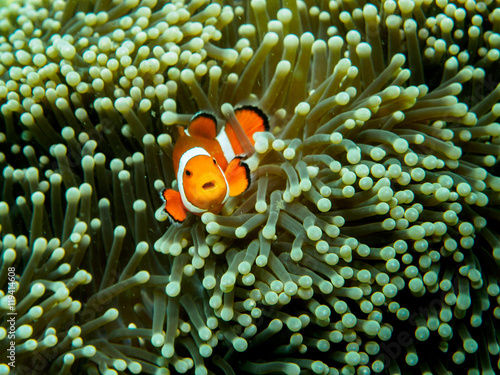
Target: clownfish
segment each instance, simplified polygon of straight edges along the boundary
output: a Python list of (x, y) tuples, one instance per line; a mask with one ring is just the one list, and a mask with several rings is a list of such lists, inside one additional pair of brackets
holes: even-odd
[(193, 116), (187, 129), (179, 126), (179, 137), (174, 146), (173, 153), (174, 172), (177, 178), (178, 191), (171, 189), (163, 189), (160, 194), (165, 204), (163, 211), (175, 222), (181, 223), (186, 219), (188, 211), (197, 215), (201, 215), (206, 212), (219, 213), (229, 197), (236, 196), (244, 192), (250, 185), (250, 171), (247, 164), (242, 160), (245, 156), (245, 143), (254, 145), (253, 134), (257, 132), (269, 131), (268, 117), (259, 109), (253, 106), (244, 106), (234, 110), (237, 121), (241, 127), (237, 129), (228, 121), (217, 135), (217, 120), (212, 114), (205, 112), (199, 112)]

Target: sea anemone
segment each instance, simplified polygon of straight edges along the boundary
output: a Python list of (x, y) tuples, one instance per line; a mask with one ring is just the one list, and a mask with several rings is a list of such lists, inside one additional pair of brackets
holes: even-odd
[[(2, 262), (0, 267), (0, 352), (15, 356), (0, 359), (0, 374), (133, 373), (161, 374), (176, 373), (398, 374), (495, 373), (500, 368), (498, 343), (500, 234), (498, 230), (500, 131), (499, 77), (500, 11), (494, 2), (399, 1), (365, 4), (349, 1), (174, 1), (140, 0), (82, 2), (8, 1), (0, 10), (0, 74), (2, 198), (0, 210)], [(171, 155), (177, 132), (174, 125), (186, 125), (197, 110), (210, 111), (222, 121), (235, 122), (234, 107), (249, 103), (267, 113), (272, 131), (255, 135), (255, 154), (247, 159), (254, 181), (245, 193), (228, 201), (220, 215), (191, 216), (181, 225), (168, 223), (158, 193), (165, 187), (176, 187)]]

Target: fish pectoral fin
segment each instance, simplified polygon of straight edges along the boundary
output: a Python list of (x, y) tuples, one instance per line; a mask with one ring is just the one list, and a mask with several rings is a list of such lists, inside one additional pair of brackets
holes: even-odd
[(235, 157), (229, 164), (225, 171), (225, 176), (229, 186), (229, 196), (236, 196), (242, 193), (249, 187), (250, 183), (250, 171), (248, 165), (243, 161), (241, 157)]
[(180, 193), (172, 189), (165, 189), (160, 193), (165, 203), (164, 211), (168, 214), (173, 221), (180, 223), (184, 221), (187, 216), (187, 212), (183, 205)]
[(212, 114), (205, 112), (199, 112), (193, 116), (189, 125), (188, 130), (190, 135), (210, 139), (215, 139), (217, 132), (217, 123), (216, 119)]

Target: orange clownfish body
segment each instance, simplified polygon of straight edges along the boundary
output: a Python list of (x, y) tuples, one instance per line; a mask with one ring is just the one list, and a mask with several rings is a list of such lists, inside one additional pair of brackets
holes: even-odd
[[(160, 194), (165, 203), (164, 210), (174, 222), (183, 222), (187, 216), (187, 211), (200, 215), (206, 212), (219, 213), (227, 200), (229, 196), (236, 196), (244, 192), (250, 184), (250, 172), (248, 167), (242, 159), (244, 149), (233, 126), (227, 123), (217, 135), (216, 128), (217, 122), (214, 116), (205, 112), (199, 112), (192, 118), (187, 131), (179, 127), (180, 136), (174, 146), (173, 155), (174, 170), (177, 177), (178, 191), (171, 189), (164, 189)], [(253, 145), (253, 133), (264, 131), (269, 129), (267, 117), (261, 110), (252, 106), (244, 106), (235, 110), (235, 116), (244, 133), (243, 137)]]

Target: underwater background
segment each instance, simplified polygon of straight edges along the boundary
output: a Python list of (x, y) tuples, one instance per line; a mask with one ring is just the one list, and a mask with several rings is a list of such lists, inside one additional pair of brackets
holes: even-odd
[[(398, 0), (368, 2), (352, 0), (163, 1), (159, 0), (5, 0), (0, 2), (0, 222), (1, 226), (0, 295), (0, 374), (357, 374), (499, 374), (500, 267), (500, 123), (500, 7), (498, 1)], [(161, 189), (176, 186), (171, 150), (178, 136), (176, 125), (187, 126), (192, 116), (201, 110), (213, 113), (221, 125), (234, 119), (234, 107), (253, 104), (268, 115), (271, 131), (255, 135), (255, 154), (247, 159), (254, 181), (246, 192), (229, 200), (220, 214), (190, 215), (183, 224), (171, 224), (162, 211)]]

